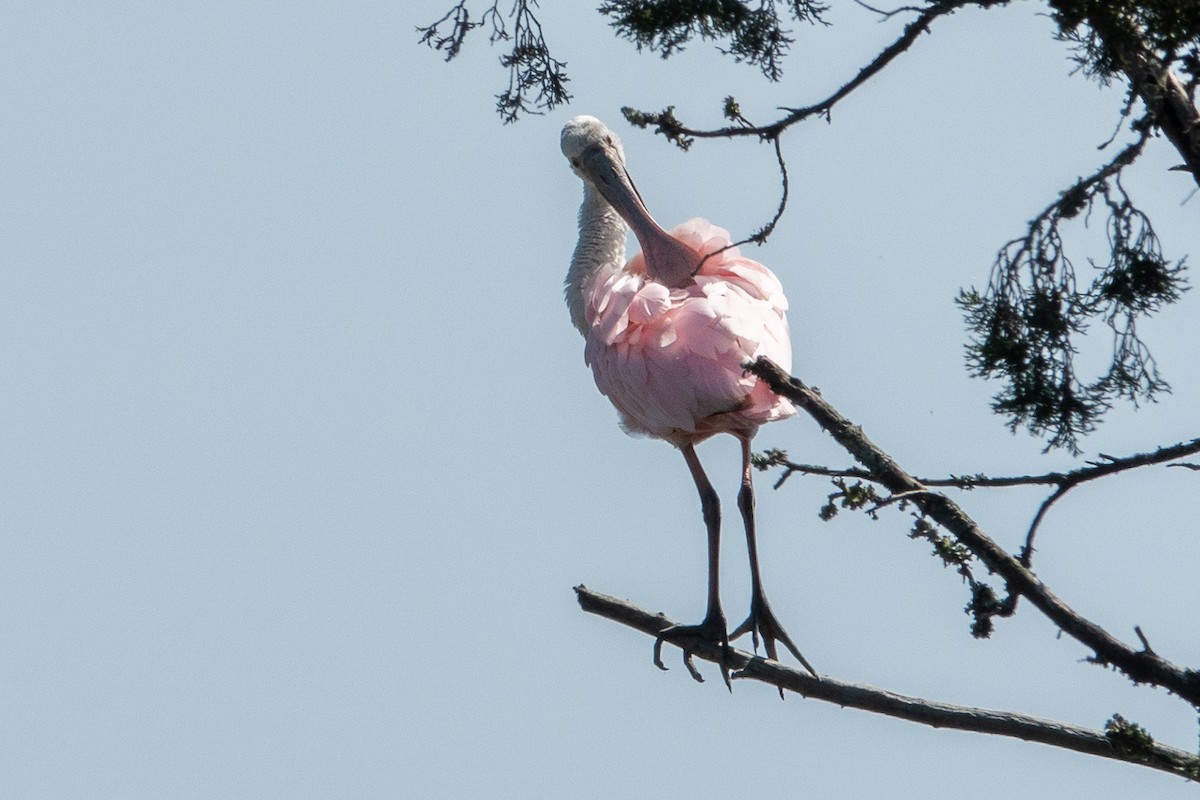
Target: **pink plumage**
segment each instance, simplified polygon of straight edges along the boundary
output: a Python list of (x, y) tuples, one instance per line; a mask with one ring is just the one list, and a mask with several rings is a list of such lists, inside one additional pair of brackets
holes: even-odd
[[(750, 632), (756, 647), (761, 639), (769, 658), (777, 659), (776, 642), (782, 642), (815, 677), (816, 673), (777, 620), (765, 596), (758, 562), (750, 442), (761, 424), (795, 415), (795, 407), (745, 371), (745, 363), (763, 356), (790, 371), (791, 350), (785, 299), (779, 280), (764, 265), (740, 255), (726, 231), (696, 217), (668, 232), (655, 223), (626, 169), (623, 149), (617, 136), (594, 117), (581, 116), (568, 121), (562, 130), (561, 149), (585, 188), (579, 219), (580, 234), (563, 289), (573, 325), (585, 336), (585, 357), (598, 387), (617, 408), (626, 431), (661, 438), (679, 447), (698, 491), (708, 539), (708, 588), (706, 617), (697, 625), (670, 625), (656, 636), (654, 663), (663, 668), (661, 646), (668, 638), (683, 647), (685, 664), (694, 678), (702, 680), (692, 661), (689, 641), (698, 638), (722, 647), (721, 670), (727, 686), (731, 686), (731, 640)], [(750, 615), (729, 634), (719, 592), (720, 501), (696, 454), (695, 444), (723, 431), (738, 439), (741, 451), (741, 480), (737, 506), (744, 522), (751, 575)], [(627, 230), (636, 235), (642, 250), (626, 263), (624, 255)]]
[[(794, 415), (793, 404), (771, 392), (757, 377), (746, 373), (743, 364), (763, 355), (787, 370), (791, 367), (791, 347), (786, 316), (787, 303), (780, 282), (768, 268), (731, 248), (706, 259), (690, 284), (672, 289), (647, 277), (644, 254), (638, 253), (622, 267), (616, 264), (598, 270), (585, 293), (587, 327), (585, 355), (599, 389), (617, 408), (626, 431), (662, 438), (680, 446), (725, 431), (752, 432), (762, 424)], [(671, 230), (669, 234), (695, 253), (695, 263), (732, 243), (728, 232), (697, 217)]]

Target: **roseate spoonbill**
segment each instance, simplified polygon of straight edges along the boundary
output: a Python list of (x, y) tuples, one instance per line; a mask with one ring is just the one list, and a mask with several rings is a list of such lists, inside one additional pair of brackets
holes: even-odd
[[(750, 632), (756, 649), (761, 636), (768, 656), (777, 660), (776, 641), (782, 642), (809, 671), (817, 675), (774, 616), (763, 589), (756, 546), (750, 441), (761, 424), (794, 415), (796, 409), (743, 368), (745, 363), (763, 355), (790, 370), (791, 349), (783, 288), (771, 270), (731, 249), (729, 233), (697, 217), (666, 233), (652, 218), (627, 172), (621, 141), (595, 117), (578, 116), (562, 128), (561, 149), (585, 187), (579, 218), (580, 233), (565, 283), (565, 295), (572, 322), (585, 338), (585, 359), (601, 392), (613, 402), (627, 433), (661, 438), (680, 448), (699, 493), (707, 531), (708, 559), (707, 613), (700, 624), (667, 628), (656, 638), (654, 659), (659, 668), (664, 637), (681, 644), (685, 664), (695, 679), (702, 680), (686, 647), (689, 637), (720, 644), (726, 656), (721, 673), (729, 686), (729, 640)], [(720, 502), (697, 457), (694, 445), (722, 431), (734, 435), (741, 443), (742, 469), (738, 506), (744, 521), (752, 582), (750, 610), (747, 619), (729, 635), (719, 596)], [(633, 230), (642, 251), (625, 262), (626, 224)]]

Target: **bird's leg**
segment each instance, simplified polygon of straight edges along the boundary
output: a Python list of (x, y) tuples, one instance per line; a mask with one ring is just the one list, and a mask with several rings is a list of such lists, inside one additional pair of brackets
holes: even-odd
[(664, 629), (657, 635), (654, 650), (654, 663), (661, 669), (666, 669), (661, 658), (661, 650), (664, 639), (670, 639), (683, 649), (685, 665), (694, 679), (704, 682), (692, 660), (692, 655), (687, 646), (687, 638), (698, 638), (721, 646), (723, 653), (721, 666), (722, 676), (727, 686), (731, 689), (729, 663), (731, 654), (726, 621), (721, 606), (719, 592), (719, 568), (720, 512), (718, 495), (709, 481), (699, 461), (693, 445), (689, 444), (681, 448), (699, 493), (702, 505), (703, 518), (707, 529), (708, 557), (708, 593), (706, 614), (702, 622), (697, 625), (674, 625)]
[(755, 652), (761, 636), (768, 658), (778, 661), (775, 641), (781, 641), (814, 677), (819, 677), (816, 671), (799, 651), (773, 613), (764, 593), (758, 560), (754, 511), (755, 512), (749, 437), (738, 435), (742, 448), (742, 479), (738, 499), (738, 505), (744, 521), (752, 583), (751, 607), (748, 618), (730, 634), (730, 639), (735, 639), (747, 632), (751, 634)]

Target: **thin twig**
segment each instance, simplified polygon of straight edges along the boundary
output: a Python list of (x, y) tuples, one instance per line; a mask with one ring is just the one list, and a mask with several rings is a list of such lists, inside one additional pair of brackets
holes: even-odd
[(1061, 485), (1041, 503), (1027, 531), (1025, 543), (1020, 553), (1019, 559), (1026, 568), (1030, 567), (1032, 562), (1032, 555), (1034, 551), (1033, 544), (1034, 537), (1039, 526), (1049, 508), (1069, 491), (1073, 485)]
[(1141, 642), (1145, 651), (1152, 653), (1154, 652), (1148, 640), (1140, 626), (1135, 625), (1134, 628), (1135, 633)]
[(927, 489), (917, 489), (893, 494), (881, 499), (874, 505), (866, 509), (866, 513), (873, 515), (883, 508), (896, 503), (902, 503), (911, 501), (919, 497), (927, 497), (934, 496), (938, 494)]
[(783, 156), (781, 142), (781, 135), (775, 135), (772, 140), (781, 178), (781, 196), (775, 214), (768, 224), (742, 242), (747, 243), (753, 242), (760, 245), (764, 243), (774, 230), (784, 214), (789, 198), (789, 176), (787, 167)]
[(735, 247), (751, 243), (762, 245), (772, 233), (784, 214), (789, 198), (789, 175), (782, 151), (780, 138), (777, 134), (772, 139), (777, 162), (781, 177), (781, 197), (775, 213), (769, 223), (751, 235), (707, 254), (700, 260), (701, 268), (707, 260)]
[[(798, 693), (805, 697), (860, 709), (936, 727), (957, 729), (1012, 737), (1157, 769), (1191, 780), (1200, 779), (1200, 758), (1183, 750), (1152, 742), (1136, 751), (1118, 748), (1105, 732), (1025, 714), (949, 704), (904, 695), (869, 686), (847, 682), (825, 675), (818, 678), (806, 672), (733, 648), (730, 655), (735, 678), (754, 680)], [(674, 622), (664, 615), (651, 613), (632, 604), (578, 585), (575, 590), (582, 610), (622, 623), (653, 637)], [(693, 655), (714, 663), (722, 663), (723, 654), (720, 645), (697, 640), (692, 647)]]
[(908, 12), (919, 13), (922, 9), (915, 6), (901, 6), (895, 9), (889, 11), (872, 6), (861, 0), (855, 0), (857, 5), (880, 16), (884, 21), (900, 13)]
[[(963, 489), (1041, 485), (1051, 485), (1056, 488), (1041, 504), (1030, 525), (1020, 559), (1027, 569), (1031, 564), (1034, 538), (1048, 510), (1069, 491), (1084, 483), (1141, 467), (1162, 464), (1200, 452), (1200, 437), (1191, 440), (1159, 447), (1152, 451), (1121, 457), (1100, 455), (1101, 461), (1090, 462), (1085, 466), (1068, 472), (1049, 472), (1037, 475), (991, 477), (980, 474), (940, 478), (914, 477), (915, 481), (926, 487), (947, 487)], [(768, 451), (766, 459), (760, 462), (764, 469), (774, 465), (783, 468), (784, 474), (774, 483), (777, 489), (794, 472), (832, 477), (850, 478), (881, 483), (880, 479), (870, 471), (857, 467), (839, 469), (791, 462), (780, 451)], [(1186, 462), (1166, 464), (1200, 471), (1200, 466)]]

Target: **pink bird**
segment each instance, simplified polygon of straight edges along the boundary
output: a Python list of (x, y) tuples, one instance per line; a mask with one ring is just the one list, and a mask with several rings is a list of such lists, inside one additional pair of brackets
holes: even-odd
[[(615, 406), (627, 433), (662, 438), (680, 449), (699, 492), (708, 540), (708, 591), (706, 616), (698, 625), (677, 625), (660, 632), (655, 644), (654, 662), (662, 669), (661, 648), (664, 638), (683, 644), (685, 666), (700, 681), (685, 640), (697, 638), (720, 645), (727, 656), (721, 672), (728, 686), (729, 641), (750, 632), (756, 648), (761, 636), (769, 658), (777, 660), (776, 641), (782, 642), (809, 671), (817, 675), (774, 616), (763, 589), (757, 556), (750, 443), (761, 424), (793, 416), (796, 409), (743, 367), (745, 363), (763, 355), (789, 371), (792, 359), (785, 299), (780, 281), (762, 264), (741, 256), (726, 231), (696, 217), (667, 233), (652, 219), (628, 173), (620, 140), (595, 117), (578, 116), (563, 126), (560, 147), (584, 185), (584, 198), (579, 217), (580, 234), (564, 286), (572, 322), (585, 338), (585, 357), (599, 389)], [(746, 620), (729, 635), (719, 596), (720, 502), (697, 457), (694, 445), (722, 431), (734, 435), (741, 443), (742, 469), (738, 506), (744, 521), (752, 582), (750, 612)], [(642, 251), (625, 263), (626, 225), (635, 233)]]

